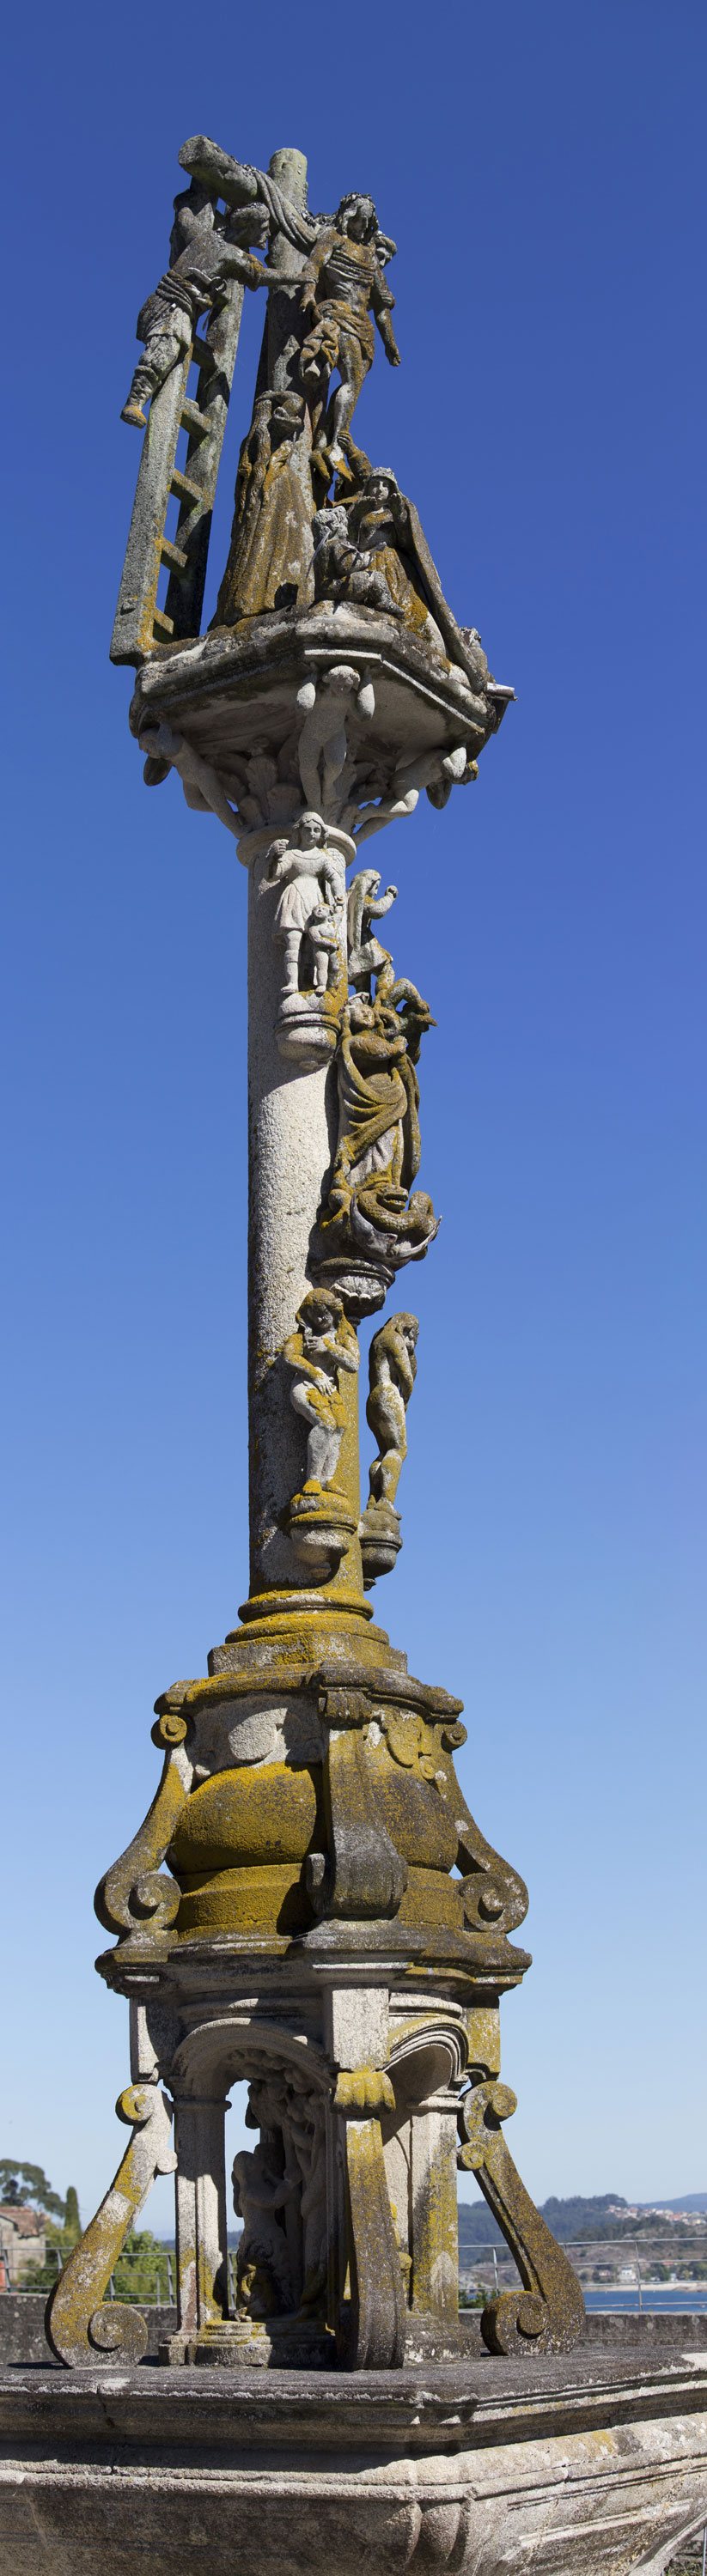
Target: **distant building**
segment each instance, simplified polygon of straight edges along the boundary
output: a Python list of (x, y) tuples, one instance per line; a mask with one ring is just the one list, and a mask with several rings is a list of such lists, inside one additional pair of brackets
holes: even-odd
[(31, 2267), (43, 2265), (46, 2259), (45, 2215), (28, 2205), (0, 2204), (0, 2251), (4, 2256), (9, 2288), (18, 2284)]

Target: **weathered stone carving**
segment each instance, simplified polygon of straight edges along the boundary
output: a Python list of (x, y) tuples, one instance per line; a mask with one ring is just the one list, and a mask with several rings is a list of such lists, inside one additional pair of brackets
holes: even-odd
[(56, 2357), (70, 2366), (95, 2362), (96, 2356), (133, 2363), (141, 2359), (147, 2344), (147, 2328), (140, 2312), (119, 2303), (102, 2305), (118, 2256), (156, 2175), (173, 2171), (177, 2160), (170, 2142), (171, 2109), (157, 2083), (130, 2086), (117, 2098), (117, 2117), (131, 2127), (132, 2136), (109, 2191), (67, 2261), (50, 2296), (46, 2314), (46, 2333)]
[[(522, 1882), (478, 1832), (455, 1779), (460, 1703), (409, 1676), (405, 1658), (373, 1623), (364, 1592), (401, 1543), (397, 1499), (415, 1371), (416, 1318), (397, 1314), (373, 1337), (367, 1417), (378, 1448), (361, 1512), (356, 1319), (379, 1308), (399, 1269), (424, 1254), (438, 1227), (430, 1199), (419, 1188), (419, 1049), (432, 1014), (378, 935), (396, 893), (365, 865), (345, 888), (359, 842), (469, 779), (510, 695), (491, 680), (477, 634), (453, 620), (412, 503), (353, 443), (353, 418), (378, 333), (397, 363), (385, 269), (392, 252), (368, 197), (343, 198), (335, 217), (309, 214), (303, 156), (288, 149), (259, 172), (196, 136), (180, 156), (193, 185), (179, 202), (169, 270), (140, 316), (145, 348), (125, 414), (138, 423), (151, 402), (112, 652), (141, 665), (130, 717), (152, 786), (176, 769), (190, 810), (218, 818), (248, 871), (250, 1589), (239, 1624), (211, 1654), (208, 1677), (177, 1685), (158, 1704), (164, 1774), (144, 1825), (101, 1883), (96, 1908), (117, 1943), (98, 1963), (108, 1982), (130, 1998), (132, 2087), (119, 2106), (134, 2132), (114, 2184), (53, 2295), (49, 2334), (65, 2362), (140, 2354), (145, 2330), (119, 2306), (98, 2307), (124, 2236), (154, 2173), (175, 2164), (178, 2319), (161, 2359), (265, 2367), (386, 2367), (454, 2358), (460, 2349), (456, 2220), (457, 2116), (469, 2069), (475, 2085), (462, 2148), (526, 2266), (524, 2295), (496, 2310), (486, 2332), (504, 2350), (575, 2333), (580, 2307), (513, 2171), (499, 2129), (512, 2100), (499, 2085), (498, 2002), (530, 1963), (507, 1937), (528, 1902)], [(212, 632), (197, 640), (208, 530), (245, 287), (268, 288), (253, 415), (241, 451), (231, 546)], [(260, 2135), (234, 2158), (233, 2195), (242, 2220), (235, 2315), (229, 2312), (225, 2114), (232, 2081), (249, 2084), (248, 2125)], [(180, 508), (176, 543), (165, 531), (170, 497)], [(164, 606), (156, 598), (161, 563), (170, 571)]]
[(523, 2285), (523, 2295), (507, 2290), (482, 2311), (481, 2332), (489, 2351), (498, 2353), (523, 2352), (530, 2346), (543, 2353), (570, 2350), (578, 2339), (584, 2316), (584, 2304), (577, 2276), (523, 2186), (505, 2142), (501, 2125), (516, 2109), (516, 2098), (508, 2086), (492, 2081), (481, 2081), (463, 2100), (460, 2117), (462, 2139), (458, 2161), (464, 2170), (474, 2170), (485, 2198), (515, 2258)]
[(357, 871), (349, 890), (347, 908), (348, 965), (349, 981), (357, 992), (362, 991), (370, 998), (372, 976), (377, 975), (390, 959), (390, 952), (384, 949), (371, 929), (372, 922), (385, 917), (397, 896), (397, 887), (392, 885), (380, 896), (380, 873), (373, 868)]
[(324, 816), (340, 819), (347, 781), (353, 777), (353, 759), (349, 748), (347, 728), (353, 714), (365, 725), (374, 714), (375, 702), (373, 686), (369, 680), (362, 682), (357, 668), (344, 663), (326, 669), (318, 684), (309, 680), (298, 690), (297, 703), (304, 715), (297, 751), (300, 774), (305, 795)]
[(392, 1569), (401, 1544), (400, 1519), (395, 1505), (400, 1474), (407, 1451), (406, 1411), (416, 1378), (416, 1346), (419, 1327), (416, 1317), (400, 1312), (389, 1318), (372, 1339), (369, 1355), (369, 1392), (365, 1414), (378, 1444), (378, 1454), (369, 1471), (369, 1499), (360, 1524), (360, 1534), (365, 1587), (369, 1588), (379, 1575)]
[[(343, 480), (350, 476), (352, 461), (361, 462), (361, 451), (354, 447), (350, 434), (351, 418), (374, 355), (373, 314), (390, 365), (399, 366), (400, 358), (390, 317), (395, 302), (379, 261), (380, 233), (373, 199), (353, 193), (343, 199), (331, 224), (321, 231), (303, 273), (301, 301), (304, 314), (313, 317), (301, 354), (300, 371), (312, 407), (314, 435), (312, 464), (328, 486), (335, 472)], [(340, 385), (327, 406), (326, 397), (332, 370), (338, 369)], [(388, 256), (395, 246), (387, 244)]]
[(277, 1036), (281, 1052), (309, 1064), (332, 1051), (336, 1043), (338, 1015), (346, 990), (344, 954), (344, 860), (341, 851), (327, 845), (326, 828), (318, 812), (304, 812), (290, 834), (272, 842), (260, 882), (260, 897), (274, 898), (273, 936), (282, 951), (282, 984)]
[(145, 405), (157, 392), (192, 342), (197, 319), (220, 302), (231, 279), (254, 289), (267, 282), (263, 266), (243, 249), (239, 236), (239, 217), (221, 218), (207, 189), (195, 181), (174, 199), (175, 218), (170, 243), (170, 265), (138, 315), (136, 335), (144, 344), (144, 355), (136, 367), (121, 418), (138, 428), (146, 425)]
[(407, 1865), (388, 1833), (375, 1796), (375, 1784), (366, 1756), (365, 1736), (371, 1715), (367, 1698), (360, 1690), (327, 1688), (324, 1693), (324, 1706), (330, 1730), (324, 1767), (324, 1799), (327, 1822), (328, 1853), (312, 1853), (307, 1862), (307, 1885), (317, 1915), (351, 1920), (385, 1918), (397, 1914), (407, 1883)]
[(283, 1362), (294, 1372), (289, 1401), (307, 1425), (307, 1475), (301, 1490), (291, 1498), (286, 1517), (288, 1533), (312, 1570), (322, 1560), (325, 1565), (341, 1556), (355, 1525), (344, 1493), (337, 1489), (335, 1480), (346, 1422), (346, 1407), (339, 1384), (340, 1375), (356, 1375), (359, 1364), (358, 1340), (338, 1295), (328, 1287), (309, 1289), (299, 1308), (294, 1332), (283, 1347)]
[(100, 1881), (94, 1900), (97, 1916), (106, 1930), (118, 1933), (123, 1951), (139, 1952), (167, 1937), (176, 1918), (180, 1897), (179, 1885), (162, 1867), (191, 1783), (193, 1765), (184, 1748), (189, 1726), (175, 1705), (164, 1706), (153, 1730), (153, 1741), (166, 1749), (161, 1781), (143, 1824), (129, 1846)]
[(359, 1316), (379, 1306), (398, 1268), (423, 1256), (439, 1228), (428, 1194), (413, 1188), (420, 1162), (419, 1095), (416, 1068), (422, 1036), (434, 1023), (427, 1004), (410, 980), (396, 977), (389, 956), (375, 973), (375, 993), (372, 999), (359, 991), (343, 1010), (336, 1061), (339, 1105), (339, 1133), (331, 1180), (320, 1213), (314, 1255), (315, 1272), (337, 1288), (351, 1314)]
[(280, 608), (303, 607), (313, 598), (312, 539), (311, 425), (303, 395), (292, 389), (259, 393), (255, 403), (252, 423), (240, 452), (230, 550), (218, 597), (214, 625), (227, 627), (242, 617)]
[(400, 2366), (404, 2356), (405, 2304), (399, 2246), (388, 2187), (380, 2121), (396, 2104), (390, 2077), (368, 2064), (339, 2075), (333, 2105), (344, 2127), (347, 2192), (351, 2247), (350, 2258), (351, 2294), (338, 2313), (337, 2339), (340, 2356), (348, 2368), (390, 2369)]
[(234, 2159), (232, 2170), (234, 2210), (244, 2224), (237, 2257), (237, 2312), (259, 2322), (294, 2308), (295, 2294), (286, 2238), (279, 2218), (293, 2191), (290, 2177), (280, 2168), (271, 2144), (262, 2141), (252, 2150), (240, 2150)]

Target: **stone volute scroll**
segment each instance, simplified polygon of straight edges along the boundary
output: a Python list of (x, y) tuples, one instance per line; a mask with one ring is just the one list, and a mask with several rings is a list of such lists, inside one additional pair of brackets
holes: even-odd
[[(95, 1905), (109, 1942), (98, 1969), (131, 2008), (131, 2084), (118, 2105), (131, 2134), (116, 2175), (52, 2294), (47, 2334), (64, 2366), (113, 2367), (144, 2352), (144, 2322), (108, 2296), (113, 2267), (155, 2175), (174, 2169), (177, 2320), (159, 2346), (159, 2364), (242, 2371), (397, 2371), (459, 2360), (457, 2148), (494, 2210), (519, 2265), (519, 2290), (488, 2312), (485, 2337), (495, 2352), (559, 2350), (581, 2329), (581, 2298), (512, 2165), (501, 2129), (514, 2100), (500, 2080), (499, 2007), (531, 1963), (512, 1937), (527, 1908), (525, 1884), (476, 1827), (454, 1767), (465, 1741), (458, 1698), (409, 1672), (405, 1653), (374, 1620), (369, 1590), (400, 1550), (398, 1499), (416, 1371), (417, 1319), (405, 1309), (382, 1315), (369, 1354), (367, 1488), (362, 1497), (358, 1324), (383, 1309), (400, 1273), (424, 1258), (440, 1226), (421, 1174), (420, 1058), (433, 1022), (421, 958), (400, 974), (387, 943), (397, 885), (358, 852), (391, 824), (404, 862), (429, 868), (420, 833), (438, 835), (449, 798), (474, 780), (514, 693), (493, 678), (479, 634), (451, 610), (414, 502), (363, 447), (367, 381), (378, 347), (397, 371), (389, 276), (395, 248), (364, 185), (314, 213), (303, 152), (282, 146), (262, 170), (198, 133), (184, 145), (168, 263), (139, 315), (140, 354), (123, 408), (140, 465), (111, 654), (137, 668), (130, 717), (157, 833), (168, 832), (181, 786), (202, 858), (215, 822), (235, 853), (233, 977), (248, 952), (248, 1563), (204, 1672), (161, 1693), (153, 1738), (163, 1772), (142, 1824), (100, 1882)], [(217, 473), (235, 480), (232, 534), (209, 632), (199, 632)], [(242, 388), (235, 367), (246, 290), (259, 293), (264, 335), (254, 388)], [(232, 2084), (247, 2086), (246, 2134), (227, 2173), (226, 2116)], [(456, 2550), (458, 2520), (442, 2529), (435, 2564)], [(427, 2565), (435, 2505), (420, 2528)], [(228, 402), (239, 420), (228, 466)], [(229, 2263), (231, 2211), (241, 2234)]]

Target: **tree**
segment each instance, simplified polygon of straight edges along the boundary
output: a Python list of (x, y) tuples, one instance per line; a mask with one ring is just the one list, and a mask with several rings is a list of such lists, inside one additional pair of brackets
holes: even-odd
[(81, 2233), (81, 2225), (78, 2200), (76, 2188), (70, 2185), (67, 2190), (64, 2212), (64, 2234), (69, 2243), (77, 2242)]
[(28, 2205), (34, 2204), (64, 2220), (65, 2216), (65, 2202), (53, 2190), (42, 2168), (32, 2163), (12, 2158), (0, 2159), (0, 2204)]

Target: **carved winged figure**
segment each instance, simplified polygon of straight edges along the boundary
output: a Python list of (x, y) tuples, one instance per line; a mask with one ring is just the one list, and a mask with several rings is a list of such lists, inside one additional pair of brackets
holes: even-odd
[(274, 841), (267, 856), (266, 872), (261, 883), (261, 894), (275, 890), (277, 897), (272, 930), (283, 951), (283, 998), (298, 993), (302, 945), (310, 955), (314, 992), (325, 992), (338, 958), (342, 899), (343, 862), (327, 848), (324, 823), (318, 813), (304, 812), (290, 834)]

